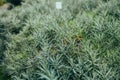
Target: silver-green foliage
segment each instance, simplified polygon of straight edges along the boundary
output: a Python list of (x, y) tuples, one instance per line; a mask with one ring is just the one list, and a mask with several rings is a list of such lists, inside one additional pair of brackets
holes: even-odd
[[(119, 28), (120, 22), (119, 23), (120, 15), (119, 17), (120, 9), (120, 4), (119, 0), (111, 0), (107, 1), (103, 0), (75, 0), (77, 1), (71, 0), (69, 1), (65, 0), (61, 0), (63, 3), (63, 10), (55, 10), (55, 0), (25, 0), (21, 7), (16, 7), (16, 8), (1, 15), (0, 14), (1, 19), (0, 24), (4, 25), (5, 32), (4, 35), (6, 38), (5, 42), (6, 46), (6, 50), (4, 52), (4, 56), (5, 56), (4, 60), (2, 64), (4, 73), (6, 76), (10, 76), (11, 80), (120, 80), (120, 59), (119, 55), (120, 49), (120, 26)], [(0, 30), (2, 30), (1, 27), (0, 25)]]

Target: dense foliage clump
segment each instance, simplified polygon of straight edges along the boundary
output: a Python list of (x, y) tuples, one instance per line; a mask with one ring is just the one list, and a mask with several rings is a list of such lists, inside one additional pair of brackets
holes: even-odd
[(120, 4), (119, 0), (68, 0), (61, 0), (63, 3), (63, 9), (59, 10), (55, 9), (55, 0), (25, 0), (20, 7), (16, 7), (13, 9), (8, 11), (0, 12), (0, 60), (1, 70), (4, 76), (5, 76), (12, 80), (119, 80), (120, 78), (120, 25)]

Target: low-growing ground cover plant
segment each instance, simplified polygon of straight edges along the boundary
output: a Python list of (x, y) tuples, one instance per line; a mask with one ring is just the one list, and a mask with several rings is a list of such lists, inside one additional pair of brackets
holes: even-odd
[(120, 78), (120, 39), (120, 26), (119, 28), (120, 22), (120, 4), (119, 0), (75, 0), (77, 1), (71, 0), (61, 0), (63, 4), (63, 9), (59, 10), (55, 9), (55, 4), (56, 0), (25, 0), (21, 7), (15, 7), (14, 9), (4, 12), (0, 12), (0, 49), (1, 71), (5, 77), (8, 77), (8, 80), (119, 80)]

